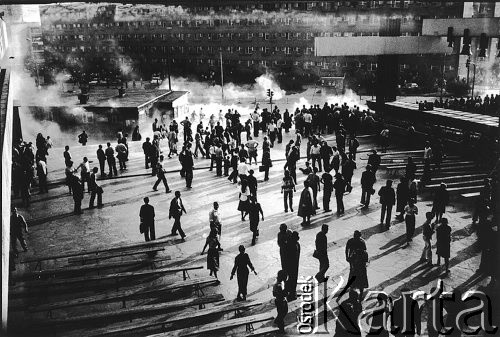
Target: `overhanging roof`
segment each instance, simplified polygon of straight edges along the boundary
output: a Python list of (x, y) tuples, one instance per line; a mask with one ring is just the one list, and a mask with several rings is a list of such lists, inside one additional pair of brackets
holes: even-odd
[(373, 36), (361, 37), (319, 37), (315, 38), (315, 56), (337, 56), (392, 55), (415, 54), (443, 54), (452, 52), (452, 48), (448, 47), (447, 43), (445, 38), (430, 36), (389, 37)]

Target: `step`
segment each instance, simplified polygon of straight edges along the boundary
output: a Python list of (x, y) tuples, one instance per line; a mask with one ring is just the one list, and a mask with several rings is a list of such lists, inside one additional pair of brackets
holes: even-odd
[[(408, 157), (403, 157), (399, 158), (395, 158), (387, 159), (382, 158), (381, 162), (382, 164), (380, 165), (395, 164), (402, 164), (406, 165), (408, 161)], [(453, 156), (455, 157), (450, 157), (444, 158), (442, 162), (445, 163), (450, 162), (454, 162), (458, 160), (462, 160), (464, 159), (457, 156)], [(423, 162), (423, 158), (413, 158), (413, 162), (417, 164), (419, 164)]]
[[(445, 162), (440, 165), (441, 168), (461, 167), (467, 167), (465, 166), (471, 165), (475, 166), (476, 164), (475, 162), (471, 161), (461, 161), (457, 162)], [(406, 167), (406, 163), (403, 165), (396, 165), (388, 166), (385, 168), (389, 170), (400, 169), (405, 169)], [(419, 168), (423, 168), (425, 164), (416, 164), (417, 169)], [(431, 170), (435, 167), (434, 163), (431, 164)]]
[(487, 173), (479, 173), (477, 174), (467, 174), (451, 176), (435, 177), (431, 178), (431, 183), (434, 182), (444, 182), (446, 183), (451, 182), (462, 181), (470, 179), (477, 179), (489, 177)]
[[(484, 170), (482, 170), (478, 168), (465, 168), (462, 170), (450, 170), (452, 169), (443, 170), (436, 172), (431, 172), (431, 179), (439, 179), (439, 177), (441, 177), (445, 178), (451, 176), (461, 175), (472, 174), (479, 174), (484, 173)], [(421, 170), (416, 172), (417, 174), (422, 175), (423, 171)]]
[[(452, 174), (456, 175), (457, 174), (466, 174), (470, 172), (479, 173), (483, 173), (484, 171), (479, 168), (474, 164), (468, 164), (459, 167), (453, 166), (455, 167), (443, 167), (438, 171), (434, 172), (433, 168), (433, 166), (431, 170), (431, 174), (437, 176), (443, 175), (448, 176)], [(422, 174), (423, 172), (423, 168), (421, 168), (416, 171), (416, 174)], [(399, 169), (402, 170), (404, 169)]]
[(466, 194), (471, 193), (480, 192), (484, 185), (475, 185), (477, 186), (459, 187), (453, 187), (448, 189), (448, 192), (452, 194), (458, 193), (462, 194)]
[[(448, 187), (460, 187), (473, 186), (478, 185), (483, 183), (483, 180), (467, 180), (469, 181), (457, 182), (447, 184)], [(432, 189), (436, 188), (440, 186), (440, 184), (430, 184), (425, 186), (425, 189)]]
[(466, 199), (478, 197), (480, 194), (480, 192), (470, 192), (472, 193), (467, 193), (461, 194), (461, 197), (466, 198)]

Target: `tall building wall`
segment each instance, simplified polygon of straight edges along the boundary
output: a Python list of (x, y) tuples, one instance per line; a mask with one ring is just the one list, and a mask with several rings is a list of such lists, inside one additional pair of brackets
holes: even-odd
[[(340, 76), (349, 71), (374, 71), (375, 58), (314, 58), (314, 36), (375, 36), (379, 34), (380, 20), (386, 17), (401, 17), (401, 35), (419, 35), (421, 30), (421, 19), (428, 17), (461, 17), (463, 4), (452, 2), (429, 3), (413, 1), (370, 1), (360, 2), (355, 6), (341, 4), (350, 2), (296, 2), (263, 1), (253, 3), (212, 6), (201, 6), (194, 4), (185, 8), (156, 6), (108, 5), (50, 5), (41, 7), (42, 32), (45, 47), (57, 54), (69, 54), (65, 59), (76, 64), (84, 63), (87, 55), (99, 55), (122, 64), (122, 69), (131, 70), (147, 78), (154, 73), (167, 73), (167, 63), (171, 62), (172, 71), (209, 73), (218, 71), (221, 53), (224, 65), (242, 68), (246, 67), (262, 72), (267, 69), (279, 74), (293, 71), (299, 75)], [(411, 67), (414, 62), (409, 60), (407, 65)]]

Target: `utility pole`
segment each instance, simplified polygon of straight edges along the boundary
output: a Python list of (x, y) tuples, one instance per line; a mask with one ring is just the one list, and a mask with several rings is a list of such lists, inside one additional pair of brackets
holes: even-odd
[(224, 84), (223, 71), (223, 65), (222, 52), (220, 52), (220, 63), (221, 79), (221, 89), (222, 101), (224, 101), (224, 93), (223, 88)]

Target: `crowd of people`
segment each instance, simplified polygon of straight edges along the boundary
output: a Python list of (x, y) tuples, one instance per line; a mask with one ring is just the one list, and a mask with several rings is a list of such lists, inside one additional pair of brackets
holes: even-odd
[(436, 99), (434, 103), (434, 107), (445, 108), (453, 110), (465, 111), (474, 113), (491, 115), (498, 116), (500, 111), (500, 95), (495, 95), (491, 94), (489, 95), (485, 95), (484, 98), (480, 96), (464, 98), (444, 99)]
[[(277, 106), (271, 112), (264, 108), (261, 113), (256, 109), (243, 124), (237, 110), (230, 110), (224, 115), (225, 125), (212, 114), (207, 127), (201, 119), (194, 129), (193, 123), (187, 117), (178, 124), (174, 119), (167, 128), (156, 119), (152, 126), (153, 140), (147, 137), (142, 145), (145, 166), (157, 179), (152, 188), (156, 191), (160, 183), (164, 185), (166, 194), (171, 192), (167, 181), (166, 161), (176, 156), (181, 165), (180, 176), (185, 179), (187, 188), (192, 188), (195, 158), (200, 157), (210, 161), (209, 170), (219, 177), (225, 176), (231, 184), (239, 184), (238, 207), (243, 222), (248, 217), (253, 246), (259, 237), (259, 223), (264, 220), (264, 213), (259, 202), (258, 185), (255, 169), (264, 174), (264, 183), (269, 180), (269, 170), (276, 163), (271, 157), (273, 146), (283, 142), (283, 133), (288, 133), (295, 123), (295, 133), (286, 145), (281, 190), (283, 197), (284, 212), (294, 212), (294, 192), (298, 190), (297, 166), (300, 159), (306, 157), (305, 167), (298, 168), (305, 177), (296, 209), (304, 227), (309, 225), (319, 209), (318, 196), (322, 191), (322, 205), (324, 212), (331, 212), (331, 195), (335, 195), (337, 216), (342, 216), (345, 212), (343, 199), (353, 191), (352, 177), (358, 166), (356, 162), (359, 143), (357, 136), (360, 132), (373, 132), (376, 123), (371, 113), (358, 107), (351, 108), (347, 105), (325, 104), (322, 108), (318, 105), (298, 109), (292, 114), (287, 110), (282, 114)], [(117, 176), (116, 158), (119, 162), (119, 171), (126, 171), (129, 152), (127, 134), (118, 132), (117, 145), (113, 148), (108, 141), (106, 149), (100, 144), (96, 154), (99, 168), (89, 166), (92, 162), (86, 157), (75, 167), (68, 145), (63, 154), (66, 166), (66, 182), (74, 200), (74, 214), (80, 214), (86, 184), (90, 196), (89, 209), (93, 208), (96, 195), (98, 207), (103, 207), (102, 196), (103, 190), (97, 181), (97, 172), (103, 178)], [(387, 180), (378, 191), (381, 205), (380, 224), (385, 231), (391, 226), (392, 208), (396, 206), (396, 219), (405, 222), (406, 228), (405, 248), (409, 248), (415, 233), (418, 190), (416, 176), (417, 166), (409, 156), (404, 174), (394, 191), (392, 180)], [(277, 311), (276, 325), (284, 332), (284, 319), (288, 310), (287, 302), (295, 300), (300, 257), (299, 233), (290, 231), (285, 224), (281, 224), (277, 239), (281, 259), (281, 263), (273, 289)], [(433, 268), (432, 237), (436, 234), (437, 264), (444, 260), (445, 274), (449, 273), (451, 229), (444, 214), (450, 199), (444, 182), (434, 193), (432, 208), (427, 212), (422, 234), (425, 245), (420, 261)], [(33, 181), (35, 168), (39, 178), (40, 193), (46, 193), (47, 157), (51, 144), (50, 139), (38, 134), (36, 155), (32, 144), (21, 142), (14, 147), (14, 191), (21, 191), (24, 203), (29, 206), (29, 182)], [(357, 307), (363, 298), (364, 289), (368, 288), (367, 264), (370, 259), (361, 232), (356, 231), (346, 246), (346, 261), (350, 264), (349, 284), (351, 291), (348, 301), (351, 308)], [(487, 271), (494, 261), (494, 247), (488, 237), (487, 225), (495, 195), (491, 182), (486, 182), (475, 212), (474, 221), (478, 223), (483, 256), (481, 270)], [(201, 254), (207, 249), (207, 268), (214, 277), (218, 276), (222, 229), (222, 218), (219, 203), (215, 201), (209, 213), (208, 235)], [(360, 210), (369, 208), (372, 196), (376, 193), (377, 172), (381, 164), (381, 155), (373, 148), (360, 180), (361, 190)], [(246, 300), (249, 269), (256, 273), (244, 246), (240, 246), (231, 273), (231, 280), (235, 274), (238, 280), (238, 300)], [(329, 265), (327, 232), (330, 226), (324, 224), (316, 237), (314, 256), (319, 262), (319, 270), (315, 277), (318, 282), (327, 282)], [(421, 180), (422, 184), (428, 183), (432, 171), (439, 170), (444, 151), (440, 142), (426, 143), (424, 150), (424, 171)], [(139, 212), (140, 230), (146, 241), (155, 240), (155, 212), (147, 196)], [(183, 242), (187, 235), (182, 229), (181, 216), (187, 213), (179, 190), (175, 192), (169, 208), (169, 219), (174, 219), (171, 235), (180, 235)], [(22, 232), (23, 223), (15, 213), (18, 232), (17, 239), (23, 244)], [(324, 133), (335, 134), (335, 145), (329, 145), (324, 137)], [(264, 135), (262, 142), (255, 140), (262, 131)], [(305, 153), (301, 153), (302, 142), (307, 142)], [(136, 128), (134, 139), (141, 139)], [(168, 142), (168, 155), (165, 150), (164, 140)]]

